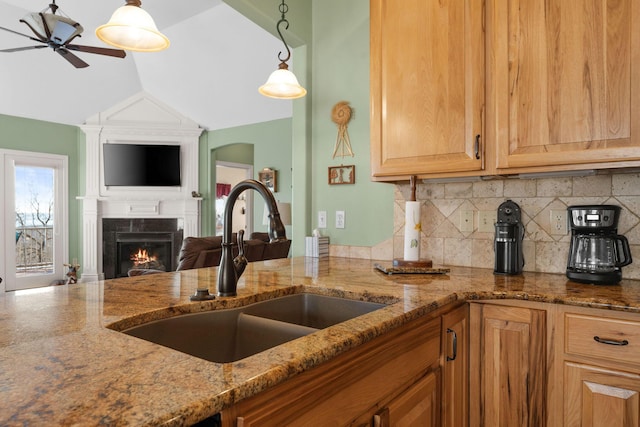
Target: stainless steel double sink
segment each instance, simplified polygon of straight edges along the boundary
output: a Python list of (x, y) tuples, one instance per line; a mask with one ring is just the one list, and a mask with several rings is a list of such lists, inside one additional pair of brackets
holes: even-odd
[(127, 329), (121, 332), (213, 362), (224, 363), (236, 361), (314, 332), (384, 307), (384, 304), (333, 297), (308, 293), (301, 293), (276, 298), (236, 308), (210, 311), (183, 315), (151, 322)]

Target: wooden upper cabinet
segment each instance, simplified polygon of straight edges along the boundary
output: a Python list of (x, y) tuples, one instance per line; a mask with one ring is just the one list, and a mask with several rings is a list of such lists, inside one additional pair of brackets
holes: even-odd
[(487, 50), (488, 54), (487, 107), (492, 116), (487, 125), (496, 142), (498, 171), (511, 168), (556, 168), (577, 169), (576, 165), (590, 164), (603, 167), (602, 162), (640, 161), (640, 0), (548, 0), (487, 0)]
[(484, 96), (484, 55), (483, 2), (475, 0), (370, 0), (371, 55), (370, 60), (371, 98), (370, 102), (372, 179), (381, 181), (419, 175), (482, 170), (484, 158), (482, 127)]

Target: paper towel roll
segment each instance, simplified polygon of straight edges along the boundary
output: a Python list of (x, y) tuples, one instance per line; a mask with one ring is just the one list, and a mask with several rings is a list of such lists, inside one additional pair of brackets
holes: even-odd
[(404, 261), (418, 261), (420, 258), (420, 245), (421, 223), (421, 202), (415, 201), (407, 201), (405, 209), (405, 221), (404, 244)]

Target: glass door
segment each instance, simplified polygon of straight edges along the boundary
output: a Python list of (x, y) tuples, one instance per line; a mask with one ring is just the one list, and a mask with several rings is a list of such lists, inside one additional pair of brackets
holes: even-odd
[(65, 272), (64, 264), (67, 260), (67, 171), (66, 157), (62, 156), (32, 153), (7, 151), (3, 153), (4, 199), (4, 239), (5, 245), (4, 270), (5, 290), (8, 291), (47, 286), (59, 280), (64, 280)]

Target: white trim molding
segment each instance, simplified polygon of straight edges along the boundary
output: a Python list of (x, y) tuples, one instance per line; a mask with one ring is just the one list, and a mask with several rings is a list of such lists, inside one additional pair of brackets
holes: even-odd
[[(143, 91), (119, 104), (90, 118), (80, 127), (86, 135), (86, 183), (84, 196), (79, 197), (83, 204), (83, 258), (82, 281), (92, 281), (105, 279), (102, 267), (102, 218), (177, 218), (183, 225), (184, 237), (200, 235), (200, 198), (191, 196), (193, 192), (199, 193), (198, 183), (199, 173), (199, 137), (204, 129)], [(104, 185), (102, 146), (107, 143), (156, 144), (179, 145), (181, 161), (181, 187), (109, 187)]]

